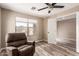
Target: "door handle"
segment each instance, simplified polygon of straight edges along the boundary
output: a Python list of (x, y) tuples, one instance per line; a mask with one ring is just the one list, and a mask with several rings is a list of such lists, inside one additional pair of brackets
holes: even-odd
[(50, 33), (49, 31), (48, 33)]

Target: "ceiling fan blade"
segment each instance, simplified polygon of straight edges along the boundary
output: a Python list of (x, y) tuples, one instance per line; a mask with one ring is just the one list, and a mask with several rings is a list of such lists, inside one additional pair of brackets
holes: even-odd
[(53, 6), (57, 3), (52, 3), (52, 7)]
[(49, 6), (51, 4), (48, 3), (44, 3)]
[(43, 8), (37, 10), (39, 11), (49, 8), (47, 7), (45, 7)]
[(64, 8), (64, 6), (52, 6), (55, 8)]

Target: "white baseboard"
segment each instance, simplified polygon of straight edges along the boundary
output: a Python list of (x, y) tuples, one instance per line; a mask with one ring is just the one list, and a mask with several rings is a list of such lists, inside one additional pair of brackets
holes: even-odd
[(43, 41), (48, 42), (48, 40), (44, 39), (43, 40)]
[(39, 42), (44, 40), (37, 40), (34, 42)]

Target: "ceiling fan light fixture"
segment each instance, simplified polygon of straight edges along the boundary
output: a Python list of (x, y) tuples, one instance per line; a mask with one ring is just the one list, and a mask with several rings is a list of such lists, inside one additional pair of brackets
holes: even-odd
[(33, 10), (34, 10), (37, 8), (35, 7), (30, 8)]
[(51, 13), (50, 9), (48, 12), (49, 13)]

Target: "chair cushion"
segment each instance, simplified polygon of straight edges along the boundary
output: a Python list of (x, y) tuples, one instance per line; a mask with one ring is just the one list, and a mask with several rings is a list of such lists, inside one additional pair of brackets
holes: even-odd
[(18, 47), (22, 45), (25, 45), (26, 44), (26, 40), (19, 40), (21, 41), (17, 41), (8, 43), (8, 46), (11, 46)]
[(32, 45), (23, 45), (17, 48), (19, 49), (17, 50), (21, 51), (26, 50), (33, 47)]
[(18, 50), (21, 52), (19, 54), (22, 56), (26, 56), (32, 54), (33, 50), (33, 45), (25, 45), (18, 47)]

